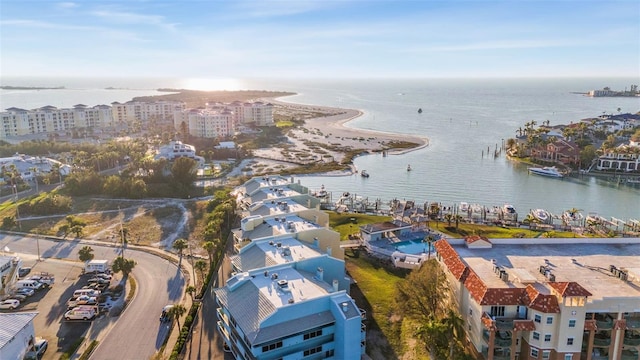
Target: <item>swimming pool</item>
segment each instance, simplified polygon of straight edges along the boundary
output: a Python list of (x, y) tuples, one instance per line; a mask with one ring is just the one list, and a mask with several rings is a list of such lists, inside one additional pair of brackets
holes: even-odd
[[(393, 244), (393, 247), (398, 251), (406, 254), (410, 254), (415, 255), (429, 252), (429, 243), (423, 242), (423, 238), (419, 238), (421, 239), (416, 239), (412, 240), (404, 241)], [(431, 249), (433, 252), (433, 244), (431, 244)]]

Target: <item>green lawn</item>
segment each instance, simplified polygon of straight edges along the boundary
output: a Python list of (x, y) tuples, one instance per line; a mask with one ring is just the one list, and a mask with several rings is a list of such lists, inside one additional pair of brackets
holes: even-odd
[(333, 211), (326, 211), (329, 215), (329, 226), (334, 230), (340, 233), (341, 237), (341, 240), (346, 240), (350, 234), (359, 233), (359, 227), (368, 224), (393, 220), (390, 216), (383, 216), (371, 215), (356, 213), (347, 213), (339, 214)]

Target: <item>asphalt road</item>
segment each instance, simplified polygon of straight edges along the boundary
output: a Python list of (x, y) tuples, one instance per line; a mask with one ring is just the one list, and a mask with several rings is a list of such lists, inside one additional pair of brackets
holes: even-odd
[[(165, 305), (178, 302), (182, 299), (185, 280), (177, 266), (162, 258), (140, 251), (126, 249), (125, 257), (133, 259), (138, 263), (132, 272), (137, 284), (136, 297), (119, 317), (109, 317), (107, 326), (90, 328), (88, 336), (96, 335), (92, 331), (100, 332), (107, 328), (111, 329), (103, 338), (91, 357), (95, 360), (109, 359), (128, 360), (148, 359), (160, 348), (169, 330), (166, 325), (160, 325), (159, 314)], [(78, 250), (87, 244), (72, 240), (58, 241), (11, 235), (0, 234), (0, 249), (9, 248), (10, 252), (15, 252), (36, 255), (39, 244), (41, 258), (51, 258), (78, 260)], [(96, 259), (113, 259), (120, 254), (121, 248), (91, 244)]]

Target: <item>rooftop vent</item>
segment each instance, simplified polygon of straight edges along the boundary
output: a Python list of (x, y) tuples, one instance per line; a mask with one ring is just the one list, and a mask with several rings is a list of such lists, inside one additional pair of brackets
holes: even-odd
[(268, 277), (269, 273), (268, 270), (265, 270), (264, 272), (264, 276), (267, 277)]
[(345, 302), (341, 303), (341, 304), (343, 312), (345, 312), (345, 314), (348, 310), (348, 302)]
[(289, 304), (293, 304), (295, 302), (293, 298), (289, 298), (288, 301)]
[(273, 273), (271, 276), (272, 281), (273, 280), (278, 279), (278, 275), (277, 273)]

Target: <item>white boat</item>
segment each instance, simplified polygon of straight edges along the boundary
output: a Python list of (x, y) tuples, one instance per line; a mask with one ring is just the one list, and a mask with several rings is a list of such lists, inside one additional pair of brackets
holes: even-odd
[(582, 221), (584, 217), (582, 213), (575, 211), (568, 210), (564, 212), (563, 211), (562, 218), (566, 223), (578, 223)]
[(324, 185), (322, 185), (319, 191), (315, 192), (314, 195), (316, 197), (321, 198), (325, 198), (328, 194), (326, 190)]
[(470, 208), (469, 209), (469, 204), (466, 202), (460, 202), (460, 206), (459, 208), (460, 212), (468, 212)]
[(360, 173), (362, 177), (367, 178), (370, 176), (366, 170), (362, 170)]
[(559, 171), (555, 166), (551, 166), (553, 167), (529, 167), (528, 169), (529, 173), (531, 173), (544, 176), (560, 178), (564, 177), (564, 174)]
[(517, 214), (517, 213), (513, 205), (508, 204), (504, 204), (502, 208), (504, 214)]
[(531, 215), (540, 222), (545, 223), (550, 220), (550, 213), (543, 209), (536, 209), (531, 211)]

